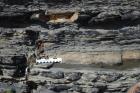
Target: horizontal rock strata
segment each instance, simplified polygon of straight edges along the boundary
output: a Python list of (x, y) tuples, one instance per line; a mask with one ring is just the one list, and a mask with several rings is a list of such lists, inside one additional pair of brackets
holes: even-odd
[[(139, 8), (140, 2), (139, 0), (21, 0), (0, 0), (0, 92), (3, 91), (7, 93), (10, 91), (20, 93), (62, 93), (126, 93), (129, 88), (135, 83), (139, 81), (139, 70), (121, 71), (116, 71), (115, 66), (119, 68), (118, 64), (122, 66), (122, 68), (130, 67), (131, 64), (134, 68), (139, 66), (139, 63), (134, 64), (134, 60), (137, 60), (138, 63), (140, 59), (140, 12)], [(42, 52), (46, 53), (49, 57), (62, 57), (64, 63), (73, 64), (78, 67), (68, 70), (62, 68), (57, 69), (57, 67), (47, 70), (52, 67), (52, 64), (45, 67), (35, 66), (33, 67), (32, 63), (35, 63), (35, 57), (40, 55), (36, 55), (36, 44), (38, 39), (43, 40), (44, 42), (44, 46)], [(54, 13), (57, 12), (78, 12), (79, 14), (78, 18), (74, 23), (51, 24), (45, 21), (36, 20), (32, 20), (31, 16), (35, 14), (41, 14)], [(115, 65), (113, 70), (96, 68), (89, 71), (90, 70), (81, 71), (85, 69), (84, 68), (79, 71), (75, 70), (80, 66), (74, 64), (94, 64), (92, 63), (100, 64), (104, 64)], [(25, 81), (25, 70), (27, 66), (32, 67), (29, 77), (29, 80)], [(126, 64), (127, 61), (130, 64)]]

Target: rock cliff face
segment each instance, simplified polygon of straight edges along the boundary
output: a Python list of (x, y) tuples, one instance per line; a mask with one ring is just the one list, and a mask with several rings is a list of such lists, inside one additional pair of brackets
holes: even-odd
[[(0, 50), (0, 64), (1, 74), (5, 76), (17, 77), (24, 76), (26, 65), (27, 67), (27, 56), (30, 50), (30, 52), (32, 52), (34, 47), (33, 44), (34, 46), (34, 39), (35, 41), (38, 37), (37, 30), (36, 32), (30, 31), (32, 34), (33, 35), (29, 36), (31, 34), (27, 32), (30, 30), (17, 29), (19, 30), (15, 29), (9, 28), (1, 28)], [(33, 37), (32, 38), (32, 39), (29, 38)]]
[[(37, 93), (40, 91), (41, 93), (45, 93), (46, 91), (50, 93), (76, 93), (74, 92), (79, 93), (126, 93), (130, 86), (131, 86), (137, 82), (138, 82), (139, 78), (139, 72), (140, 71), (136, 72), (138, 70), (128, 71), (121, 71), (123, 72), (117, 71), (105, 71), (100, 69), (100, 71), (96, 69), (96, 71), (94, 70), (82, 70), (68, 69), (64, 71), (61, 70), (63, 69), (59, 69), (59, 72), (56, 68), (49, 70), (45, 70), (45, 68), (43, 72), (41, 68), (40, 70), (36, 68), (35, 68), (31, 70), (31, 76), (29, 79), (29, 80), (34, 81), (35, 84), (38, 85), (37, 89), (33, 88), (33, 93)], [(41, 84), (43, 85), (40, 85)]]
[[(74, 67), (73, 70), (65, 71), (68, 68), (64, 68), (64, 71), (60, 71), (56, 72), (55, 66), (52, 70), (41, 69), (43, 67), (32, 68), (29, 79), (25, 84), (22, 80), (24, 76), (26, 67), (29, 65), (28, 61), (29, 55), (35, 52), (35, 46), (37, 39), (42, 39), (44, 42), (44, 52), (51, 57), (62, 57), (64, 63), (69, 64), (105, 64), (109, 65), (122, 64), (129, 61), (134, 62), (134, 60), (140, 60), (140, 12), (139, 8), (140, 2), (139, 0), (21, 0), (0, 0), (0, 91), (4, 89), (16, 89), (17, 93), (24, 93), (33, 91), (33, 93), (39, 93), (40, 90), (43, 93), (96, 93), (126, 93), (129, 87), (131, 86), (139, 80), (139, 74), (136, 70), (132, 71), (137, 74), (130, 75), (133, 73), (126, 71), (122, 72), (117, 72), (116, 69), (113, 73), (111, 69), (105, 69), (106, 72), (102, 71), (101, 72), (97, 69), (91, 71), (91, 73), (86, 71), (85, 72), (77, 71)], [(34, 14), (39, 14), (49, 13), (51, 12), (79, 12), (78, 20), (73, 23), (50, 24), (50, 23), (38, 20), (32, 20), (31, 17)], [(22, 79), (18, 81), (17, 77)], [(36, 80), (37, 77), (40, 80)]]

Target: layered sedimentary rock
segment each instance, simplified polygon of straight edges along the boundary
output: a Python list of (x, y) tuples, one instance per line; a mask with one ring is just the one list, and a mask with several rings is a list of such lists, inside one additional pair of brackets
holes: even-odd
[(35, 32), (32, 31), (28, 29), (29, 30), (24, 29), (20, 29), (16, 30), (18, 29), (6, 28), (1, 28), (1, 35), (0, 39), (1, 37), (0, 44), (0, 66), (1, 74), (2, 76), (19, 77), (24, 76), (25, 72), (25, 68), (27, 67), (27, 60), (29, 51), (32, 52), (34, 47), (33, 45), (35, 45), (35, 41), (38, 37), (37, 31)]
[(60, 92), (61, 93), (76, 93), (74, 92), (81, 93), (126, 93), (130, 87), (131, 86), (137, 82), (139, 81), (139, 73), (138, 69), (126, 71), (104, 71), (104, 69), (95, 69), (95, 68), (91, 70), (86, 69), (82, 69), (76, 70), (76, 68), (68, 69), (62, 70), (64, 69), (56, 68), (52, 68), (51, 70), (43, 69), (38, 67), (33, 69), (32, 68), (29, 80), (31, 83), (31, 81), (35, 83), (37, 86), (37, 90), (34, 86), (33, 91), (33, 93), (37, 93), (40, 91), (44, 93), (45, 92), (56, 93)]
[[(55, 68), (51, 71), (47, 71), (38, 66), (37, 71), (31, 71), (29, 81), (24, 83), (21, 81), (16, 81), (4, 78), (17, 77), (24, 77), (25, 71), (26, 66), (30, 64), (27, 61), (28, 55), (33, 54), (35, 50), (36, 39), (41, 39), (45, 42), (44, 45), (45, 45), (44, 49), (45, 53), (51, 57), (62, 57), (64, 63), (73, 64), (94, 64), (103, 63), (111, 65), (116, 64), (121, 64), (130, 60), (138, 60), (139, 62), (140, 56), (140, 11), (139, 9), (140, 1), (136, 0), (71, 0), (8, 0), (1, 0), (0, 3), (0, 75), (2, 88), (7, 89), (5, 88), (12, 89), (14, 85), (17, 93), (24, 93), (27, 91), (35, 93), (39, 93), (39, 91), (46, 93), (58, 93), (56, 92), (65, 93), (72, 93), (76, 92), (83, 93), (126, 93), (130, 86), (139, 81), (139, 72), (135, 70), (131, 72), (112, 72), (109, 70), (105, 69), (105, 73), (96, 69), (90, 73), (86, 71), (84, 72), (79, 71), (75, 72), (76, 70), (72, 71), (64, 72), (66, 71), (55, 72)], [(60, 12), (79, 12), (78, 18), (75, 22), (71, 23), (51, 24), (46, 21), (32, 20), (31, 16), (35, 14), (55, 13), (55, 11)], [(92, 80), (87, 78), (91, 76)], [(32, 70), (36, 70), (34, 66)], [(34, 80), (38, 78), (39, 80)], [(45, 80), (41, 82), (40, 80)], [(19, 87), (16, 85), (21, 85)]]

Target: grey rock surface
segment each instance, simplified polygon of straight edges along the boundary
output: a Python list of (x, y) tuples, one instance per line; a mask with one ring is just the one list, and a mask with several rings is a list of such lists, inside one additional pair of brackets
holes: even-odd
[[(107, 70), (103, 69), (97, 70), (77, 70), (74, 68), (65, 69), (63, 72), (65, 74), (71, 73), (71, 74), (75, 75), (75, 73), (82, 73), (82, 77), (77, 80), (69, 81), (67, 79), (67, 75), (63, 76), (65, 77), (60, 79), (55, 79), (52, 77), (45, 77), (38, 75), (34, 77), (35, 76), (31, 76), (29, 80), (31, 80), (38, 85), (41, 84), (43, 84), (41, 88), (47, 89), (51, 91), (58, 92), (67, 93), (76, 93), (74, 92), (83, 93), (117, 93), (126, 93), (131, 86), (138, 82), (140, 78), (139, 77), (139, 69), (127, 70), (122, 71), (116, 70)], [(56, 72), (54, 71), (59, 69), (54, 68), (49, 70), (51, 73), (55, 73)], [(107, 77), (109, 77), (110, 75), (110, 81), (108, 81)], [(61, 69), (58, 70), (60, 71), (63, 69), (61, 68)], [(40, 70), (40, 71), (44, 71), (42, 70)], [(92, 79), (93, 76), (93, 81)], [(96, 81), (95, 79), (96, 76)], [(45, 68), (44, 70), (45, 71)]]
[(45, 77), (49, 77), (55, 79), (59, 79), (64, 78), (64, 73), (60, 71), (56, 72), (52, 73), (54, 72), (42, 72), (41, 75)]
[[(140, 56), (140, 9), (139, 11), (140, 1), (138, 0), (21, 0), (0, 0), (0, 92), (2, 90), (7, 91), (7, 89), (15, 89), (17, 93), (24, 93), (28, 92), (39, 93), (126, 93), (127, 91), (132, 85), (140, 80), (139, 71), (135, 70), (125, 71), (121, 71), (106, 69), (103, 71), (96, 68), (91, 70), (87, 70), (83, 73), (84, 67), (79, 71), (74, 68), (67, 71), (66, 69), (62, 67), (63, 70), (49, 69), (47, 67), (32, 67), (29, 77), (29, 82), (24, 82), (22, 80), (25, 76), (25, 68), (31, 64), (27, 62), (29, 54), (34, 54), (36, 46), (37, 39), (43, 39), (45, 43), (44, 51), (51, 57), (58, 56), (63, 58), (63, 62), (69, 64), (99, 64), (101, 68), (105, 66), (102, 64), (112, 65), (116, 66), (126, 64), (123, 62), (130, 62), (126, 60), (138, 60), (139, 62)], [(45, 13), (47, 9), (47, 12), (62, 12), (77, 11), (79, 12), (79, 16), (77, 21), (70, 24), (66, 23), (58, 24), (51, 24), (37, 20), (32, 20), (31, 16), (36, 13)], [(139, 65), (134, 63), (129, 65), (139, 67)], [(126, 68), (123, 65), (122, 68)], [(18, 79), (16, 81), (12, 79)]]

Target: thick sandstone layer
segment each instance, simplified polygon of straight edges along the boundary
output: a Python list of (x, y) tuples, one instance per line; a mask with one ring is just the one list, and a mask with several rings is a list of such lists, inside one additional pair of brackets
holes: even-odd
[(73, 52), (65, 52), (67, 53), (58, 54), (60, 53), (56, 54), (59, 55), (57, 56), (63, 58), (63, 62), (65, 63), (76, 64), (80, 64), (78, 63), (83, 64), (92, 64), (96, 63), (94, 64), (102, 63), (110, 65), (114, 64), (118, 64), (122, 62), (121, 55), (121, 53), (119, 52), (99, 52), (87, 53)]

